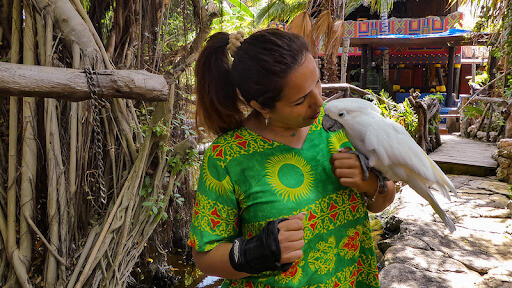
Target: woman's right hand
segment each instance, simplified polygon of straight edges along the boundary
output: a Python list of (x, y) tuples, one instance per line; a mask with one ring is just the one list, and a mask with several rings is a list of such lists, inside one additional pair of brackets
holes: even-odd
[(302, 258), (303, 254), (302, 249), (304, 245), (304, 233), (302, 220), (306, 217), (304, 211), (302, 213), (288, 217), (288, 220), (282, 222), (278, 224), (279, 232), (278, 236), (280, 245), (281, 253), (281, 264), (292, 263)]

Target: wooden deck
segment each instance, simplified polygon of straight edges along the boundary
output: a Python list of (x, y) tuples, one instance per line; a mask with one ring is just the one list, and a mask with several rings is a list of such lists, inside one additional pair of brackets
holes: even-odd
[(441, 135), (441, 139), (442, 145), (429, 155), (439, 166), (445, 173), (450, 174), (481, 176), (487, 176), (496, 175), (497, 162), (492, 157), (492, 153), (497, 150), (496, 143), (489, 143), (473, 140), (452, 135)]

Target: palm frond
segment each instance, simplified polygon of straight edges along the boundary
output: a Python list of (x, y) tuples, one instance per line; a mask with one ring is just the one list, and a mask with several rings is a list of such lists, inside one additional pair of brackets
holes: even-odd
[(389, 12), (391, 11), (393, 7), (393, 2), (394, 4), (395, 0), (370, 0), (370, 7), (371, 13), (378, 12), (378, 13), (385, 12)]
[(346, 17), (347, 16), (357, 8), (363, 4), (363, 0), (347, 0), (345, 6), (346, 4), (344, 17)]
[(306, 9), (307, 5), (307, 0), (273, 0), (268, 2), (268, 4), (262, 7), (256, 14), (255, 18), (255, 22), (257, 25), (266, 24), (271, 21), (288, 22), (292, 19), (297, 15)]
[(303, 12), (299, 14), (293, 18), (289, 25), (289, 31), (292, 32), (296, 33), (304, 37), (310, 44), (312, 51), (316, 51), (316, 45), (314, 39), (312, 35), (312, 25), (311, 18), (308, 12), (307, 11), (303, 11)]
[(323, 40), (323, 47), (327, 46), (327, 43), (330, 38), (331, 31), (333, 30), (333, 26), (334, 24), (332, 19), (330, 10), (324, 10), (317, 18), (313, 26), (313, 38), (319, 41)]
[(344, 20), (338, 20), (333, 24), (333, 28), (328, 42), (325, 49), (325, 57), (327, 58), (336, 59), (337, 56), (339, 51), (339, 47), (340, 47), (345, 29)]

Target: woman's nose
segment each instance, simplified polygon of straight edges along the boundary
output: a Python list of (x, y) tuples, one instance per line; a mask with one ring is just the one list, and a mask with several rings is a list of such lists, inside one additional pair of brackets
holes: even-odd
[(321, 107), (323, 104), (322, 93), (321, 88), (319, 89), (315, 89), (314, 92), (314, 100), (312, 104), (313, 105), (317, 108)]

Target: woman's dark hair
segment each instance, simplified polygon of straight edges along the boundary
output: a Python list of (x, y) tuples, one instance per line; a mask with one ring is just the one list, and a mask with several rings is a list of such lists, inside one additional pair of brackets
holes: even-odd
[(204, 123), (209, 130), (218, 135), (242, 126), (243, 115), (237, 93), (237, 88), (246, 103), (255, 101), (265, 108), (272, 109), (281, 98), (287, 76), (305, 60), (305, 56), (311, 53), (309, 45), (305, 39), (297, 34), (276, 29), (267, 29), (256, 32), (242, 42), (234, 54), (231, 66), (230, 59), (226, 48), (229, 43), (229, 33), (219, 32), (212, 35), (201, 52), (197, 60), (195, 69), (197, 101), (196, 121)]

